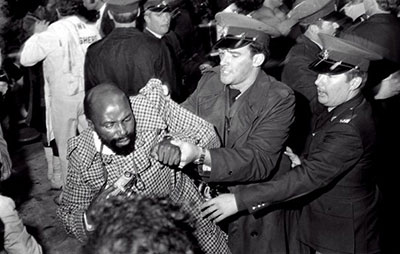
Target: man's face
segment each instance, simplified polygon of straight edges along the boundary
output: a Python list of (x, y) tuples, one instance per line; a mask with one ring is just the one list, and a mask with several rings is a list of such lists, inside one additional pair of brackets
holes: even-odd
[(357, 19), (359, 17), (367, 11), (365, 11), (365, 7), (363, 1), (364, 0), (356, 0), (354, 1), (350, 1), (344, 6), (342, 8), (344, 12), (348, 17), (352, 18), (353, 21)]
[(328, 74), (319, 74), (317, 79), (315, 83), (317, 87), (317, 91), (318, 101), (325, 106), (329, 108), (333, 108), (347, 101), (350, 97), (351, 87), (350, 80), (348, 80), (347, 75), (345, 73), (341, 74), (334, 75)]
[(365, 10), (365, 14), (370, 15), (374, 15), (377, 10), (381, 10), (377, 1), (378, 0), (365, 0), (363, 1)]
[(115, 101), (107, 105), (101, 106), (94, 109), (93, 118), (92, 122), (94, 129), (104, 144), (107, 146), (117, 154), (127, 155), (133, 151), (135, 136), (135, 122), (133, 114), (127, 99)]
[(255, 67), (253, 65), (253, 55), (250, 50), (249, 45), (236, 49), (219, 49), (220, 65), (221, 66), (220, 73), (220, 79), (223, 84), (234, 86), (240, 85), (240, 84), (245, 82), (250, 76)]
[(162, 36), (166, 34), (169, 30), (171, 18), (171, 16), (170, 12), (158, 12), (146, 11), (144, 18), (146, 23), (146, 27), (152, 31)]
[(339, 27), (339, 26), (336, 22), (332, 22), (323, 20), (322, 19), (319, 28), (319, 33), (327, 34), (330, 35), (334, 36), (336, 33)]

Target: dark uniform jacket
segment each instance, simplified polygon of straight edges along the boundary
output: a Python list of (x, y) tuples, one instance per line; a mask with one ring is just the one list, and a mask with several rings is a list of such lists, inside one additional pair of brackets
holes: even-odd
[(300, 197), (309, 199), (308, 204), (304, 207), (299, 220), (299, 240), (322, 253), (378, 253), (377, 206), (377, 200), (378, 194), (374, 180), (375, 174), (372, 161), (374, 156), (375, 146), (375, 128), (372, 116), (371, 106), (361, 94), (329, 112), (327, 111), (315, 120), (313, 130), (308, 147), (301, 165), (291, 170), (285, 175), (275, 180), (247, 188), (237, 194), (245, 200), (244, 208), (251, 212), (256, 212), (265, 208), (272, 204)]
[[(226, 148), (210, 149), (212, 164), (210, 177), (206, 180), (212, 182), (222, 182), (227, 185), (231, 185), (231, 190), (240, 193), (242, 188), (251, 183), (273, 178), (276, 174), (288, 136), (289, 127), (293, 121), (294, 105), (294, 98), (293, 91), (287, 86), (261, 71), (253, 85), (238, 98), (231, 108), (228, 107), (228, 88), (220, 80), (220, 69), (217, 67), (204, 74), (200, 81), (198, 87), (183, 105), (185, 107), (214, 125), (220, 137), (224, 142)], [(229, 245), (233, 253), (285, 253), (285, 244), (283, 211), (279, 210), (258, 216), (246, 214), (239, 214), (229, 225)], [(243, 202), (249, 197), (243, 196), (237, 202)]]
[(111, 33), (101, 40), (90, 45), (86, 54), (84, 72), (85, 70), (85, 91), (103, 82), (113, 82), (125, 92), (129, 95), (133, 95), (137, 94), (140, 88), (144, 87), (148, 80), (152, 78), (159, 78), (164, 82), (169, 80), (166, 70), (167, 59), (168, 55), (163, 49), (159, 40), (145, 35), (135, 28), (114, 28)]

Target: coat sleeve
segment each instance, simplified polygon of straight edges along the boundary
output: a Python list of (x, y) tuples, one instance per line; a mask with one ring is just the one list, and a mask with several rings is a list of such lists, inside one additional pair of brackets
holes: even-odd
[(75, 150), (68, 153), (68, 163), (67, 184), (64, 186), (62, 194), (62, 201), (57, 211), (57, 215), (61, 220), (68, 234), (75, 236), (78, 240), (83, 242), (87, 239), (86, 230), (84, 225), (83, 214), (87, 209), (94, 195), (89, 186), (84, 181), (81, 173), (82, 167), (82, 161), (77, 151)]
[(46, 31), (39, 33), (33, 34), (24, 44), (21, 53), (20, 59), (20, 63), (24, 66), (32, 66), (39, 62), (43, 60), (52, 52), (62, 47), (61, 42), (57, 37), (55, 32), (52, 30), (56, 29), (51, 26)]
[(234, 193), (239, 204), (245, 205), (238, 209), (246, 209), (250, 212), (255, 212), (272, 204), (287, 201), (295, 198), (302, 197), (315, 191), (320, 190), (336, 181), (346, 173), (352, 169), (360, 159), (364, 151), (362, 141), (359, 134), (352, 125), (346, 124), (336, 124), (326, 134), (322, 143), (317, 146), (302, 163), (301, 165), (289, 171), (284, 175), (275, 180), (247, 186), (241, 189), (240, 192)]
[[(273, 106), (269, 107), (253, 119), (245, 119), (244, 121), (251, 122), (246, 139), (241, 144), (236, 146), (223, 148), (211, 149), (210, 151), (212, 163), (211, 168), (211, 174), (207, 181), (214, 182), (226, 182), (235, 183), (242, 182), (247, 183), (262, 180), (269, 179), (277, 172), (289, 133), (289, 129), (294, 119), (294, 107), (295, 99), (292, 91), (288, 89), (279, 94), (278, 92), (275, 97), (271, 97), (267, 100), (274, 100)], [(250, 112), (243, 114), (242, 118), (252, 117)]]
[[(216, 132), (214, 129), (213, 125), (185, 109), (183, 108), (167, 96), (164, 96), (161, 81), (157, 79), (151, 79), (144, 88), (141, 89), (140, 94), (144, 96), (143, 98), (138, 96), (132, 100), (135, 101), (133, 106), (137, 112), (141, 107), (149, 114), (151, 108), (158, 113), (154, 113), (159, 117), (153, 117), (150, 121), (157, 121), (158, 119), (163, 123), (159, 126), (165, 125), (168, 131), (168, 134), (172, 136), (176, 139), (192, 143), (209, 148), (220, 147), (220, 142)], [(142, 107), (147, 104), (147, 109)]]
[(25, 253), (34, 254), (42, 254), (42, 248), (37, 242), (33, 236), (28, 233), (16, 209), (15, 208), (15, 204), (13, 200), (7, 197), (0, 195), (0, 218), (5, 225), (4, 240), (4, 248), (6, 253), (13, 254)]

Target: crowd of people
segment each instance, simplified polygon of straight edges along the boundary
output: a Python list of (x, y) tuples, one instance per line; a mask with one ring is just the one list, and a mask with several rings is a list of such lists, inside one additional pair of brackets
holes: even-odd
[[(24, 16), (22, 42), (17, 51), (2, 41), (0, 84), (0, 113), (5, 136), (0, 127), (0, 179), (5, 181), (13, 172), (7, 142), (13, 142), (8, 135), (13, 128), (6, 121), (11, 114), (7, 109), (18, 97), (14, 87), (19, 83), (29, 91), (28, 101), (24, 104), (26, 123), (40, 131), (48, 167), (47, 176), (52, 188), (61, 192), (54, 200), (58, 207), (57, 216), (68, 234), (82, 242), (82, 253), (210, 253), (259, 254), (398, 253), (394, 231), (400, 226), (395, 207), (397, 170), (395, 170), (400, 123), (397, 112), (400, 101), (400, 0), (236, 0), (226, 1), (196, 0), (46, 0), (35, 3)], [(6, 253), (41, 253), (45, 251), (26, 230), (11, 199), (0, 194), (1, 246)]]

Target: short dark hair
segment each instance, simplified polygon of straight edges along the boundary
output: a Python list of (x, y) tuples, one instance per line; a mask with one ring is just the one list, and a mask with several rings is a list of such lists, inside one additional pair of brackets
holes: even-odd
[(98, 253), (102, 251), (115, 254), (124, 253), (128, 253), (132, 254), (137, 253), (185, 253), (196, 250), (195, 246), (197, 246), (193, 237), (194, 221), (188, 213), (183, 212), (181, 206), (175, 203), (168, 197), (161, 197), (134, 195), (128, 197), (120, 195), (112, 197), (100, 204), (96, 208), (91, 210), (88, 214), (93, 221), (96, 228), (90, 236), (84, 250), (88, 253)]
[(81, 0), (60, 0), (56, 1), (56, 9), (57, 9), (61, 16), (66, 16), (79, 14), (80, 8), (84, 7), (83, 5), (83, 1)]
[(251, 43), (249, 46), (250, 50), (252, 54), (252, 55), (259, 54), (259, 53), (264, 54), (265, 58), (264, 63), (269, 60), (270, 54), (269, 47), (269, 43), (263, 43), (265, 44), (257, 43)]
[(131, 23), (137, 19), (139, 9), (136, 9), (136, 10), (132, 12), (122, 13), (117, 12), (110, 10), (109, 10), (115, 21), (115, 22), (120, 23)]

